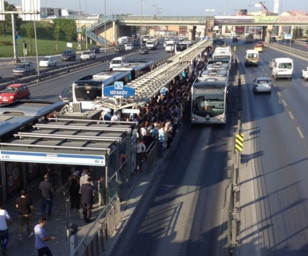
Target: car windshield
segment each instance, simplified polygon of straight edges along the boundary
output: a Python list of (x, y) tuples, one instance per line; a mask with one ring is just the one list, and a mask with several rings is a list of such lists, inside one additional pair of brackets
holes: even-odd
[(51, 59), (48, 57), (44, 57), (43, 60), (45, 61), (49, 61)]
[(18, 88), (14, 87), (7, 87), (4, 91), (4, 92), (9, 93), (13, 93), (18, 91)]
[(85, 51), (87, 52), (83, 52), (83, 55), (89, 55), (90, 53), (90, 51)]
[(266, 79), (261, 79), (256, 81), (261, 84), (266, 84), (270, 83), (270, 80)]
[(25, 68), (29, 66), (28, 64), (18, 64), (17, 67), (20, 68)]

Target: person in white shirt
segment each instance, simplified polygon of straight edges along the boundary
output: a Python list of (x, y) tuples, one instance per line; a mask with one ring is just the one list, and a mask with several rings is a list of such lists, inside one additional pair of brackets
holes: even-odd
[(9, 242), (9, 234), (8, 230), (7, 221), (11, 223), (11, 224), (15, 224), (14, 223), (10, 216), (8, 212), (4, 209), (3, 208), (2, 204), (0, 204), (0, 238), (2, 253), (4, 255), (6, 255), (8, 242)]
[(143, 162), (144, 155), (146, 151), (146, 147), (144, 143), (139, 139), (137, 139), (136, 151), (137, 155), (137, 170), (142, 171), (142, 160)]

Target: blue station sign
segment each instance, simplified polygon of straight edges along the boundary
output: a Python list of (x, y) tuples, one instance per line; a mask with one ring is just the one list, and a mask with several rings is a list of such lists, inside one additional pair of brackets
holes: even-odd
[(132, 88), (128, 86), (126, 86), (120, 81), (116, 81), (113, 86), (104, 87), (104, 96), (109, 97), (120, 96), (124, 97), (128, 97), (135, 96), (135, 89)]

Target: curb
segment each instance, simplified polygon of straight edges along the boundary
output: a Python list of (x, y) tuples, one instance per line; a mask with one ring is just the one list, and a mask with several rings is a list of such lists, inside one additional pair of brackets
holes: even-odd
[[(112, 254), (115, 247), (118, 241), (126, 235), (125, 232), (129, 229), (133, 222), (132, 223), (133, 218), (138, 220), (138, 214), (142, 214), (147, 206), (146, 203), (154, 194), (161, 177), (162, 172), (161, 172), (164, 168), (171, 156), (173, 154), (181, 136), (182, 130), (181, 128), (180, 132), (176, 133), (171, 146), (165, 153), (163, 157), (159, 158), (149, 173), (145, 173), (145, 175), (139, 176), (137, 180), (132, 184), (130, 188), (130, 192), (127, 199), (121, 202), (121, 208), (124, 201), (126, 203), (125, 208), (123, 212), (121, 210), (121, 220), (118, 224), (114, 233), (108, 241), (106, 245), (106, 249), (102, 255), (107, 256)], [(134, 191), (137, 191), (140, 186), (145, 187), (138, 197), (131, 197), (134, 193)], [(129, 239), (123, 239), (125, 243), (129, 242)], [(134, 207), (126, 207), (131, 204), (134, 204)]]

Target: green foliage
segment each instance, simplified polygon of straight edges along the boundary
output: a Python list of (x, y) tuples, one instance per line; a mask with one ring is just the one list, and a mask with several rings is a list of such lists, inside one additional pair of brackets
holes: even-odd
[(34, 27), (33, 23), (28, 23), (26, 27), (26, 30), (27, 36), (30, 40), (31, 42), (34, 37)]
[(58, 26), (62, 29), (61, 30), (65, 35), (66, 40), (70, 42), (75, 41), (77, 37), (77, 32), (75, 20), (67, 19), (55, 19), (54, 21), (54, 25), (55, 27)]

